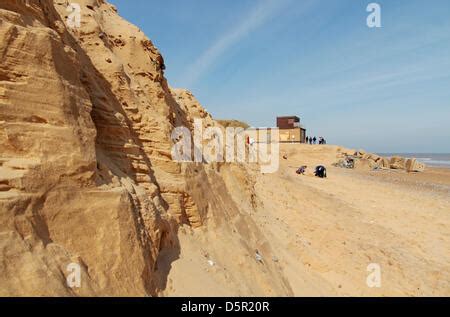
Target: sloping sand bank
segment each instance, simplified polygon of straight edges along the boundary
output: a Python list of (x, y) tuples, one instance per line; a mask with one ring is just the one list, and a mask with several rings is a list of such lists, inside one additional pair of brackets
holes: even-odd
[[(337, 146), (282, 145), (280, 156), (287, 154), (288, 160), (281, 160), (279, 173), (263, 175), (254, 170), (255, 180), (254, 193), (257, 198), (257, 209), (250, 215), (267, 238), (275, 254), (268, 256), (262, 253), (263, 261), (275, 263), (296, 296), (352, 295), (363, 296), (411, 296), (450, 295), (450, 256), (448, 247), (450, 243), (450, 169), (428, 169), (423, 173), (410, 173), (392, 170), (368, 171), (342, 169), (330, 166), (336, 159)], [(245, 291), (244, 282), (233, 278), (238, 275), (252, 274), (244, 265), (240, 267), (241, 272), (237, 273), (229, 269), (243, 260), (226, 237), (214, 233), (209, 229), (186, 231), (180, 234), (181, 251), (180, 258), (172, 263), (166, 295), (248, 295)], [(368, 266), (373, 262), (381, 267), (381, 287), (371, 288), (367, 286)], [(312, 176), (313, 165), (326, 164), (329, 178), (321, 179)], [(295, 168), (304, 164), (309, 166), (307, 176), (295, 175)], [(214, 266), (209, 265), (204, 253), (215, 262)], [(255, 265), (264, 271), (264, 265), (255, 261)]]

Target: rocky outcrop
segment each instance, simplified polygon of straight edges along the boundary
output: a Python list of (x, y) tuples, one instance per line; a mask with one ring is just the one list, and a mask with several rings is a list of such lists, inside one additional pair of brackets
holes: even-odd
[(195, 97), (189, 90), (185, 89), (176, 88), (172, 88), (171, 93), (173, 97), (180, 106), (182, 110), (186, 113), (186, 119), (188, 126), (192, 128), (194, 123), (194, 119), (201, 119), (204, 127), (210, 127), (218, 124), (207, 111), (203, 107)]
[(235, 120), (217, 120), (217, 122), (225, 128), (231, 127), (234, 128), (241, 128), (246, 129), (250, 127), (249, 124), (246, 123), (241, 121)]
[[(0, 295), (76, 295), (137, 296), (160, 295), (164, 290), (171, 261), (177, 259), (180, 249), (177, 233), (180, 226), (205, 227), (207, 222), (216, 226), (235, 244), (235, 251), (250, 255), (257, 247), (271, 254), (264, 236), (245, 214), (242, 208), (251, 208), (254, 201), (248, 188), (239, 191), (239, 205), (232, 196), (237, 187), (230, 185), (236, 172), (227, 173), (228, 167), (211, 164), (186, 164), (173, 161), (171, 157), (171, 131), (178, 126), (192, 127), (193, 118), (203, 118), (206, 125), (215, 125), (214, 121), (188, 91), (170, 89), (164, 76), (165, 63), (160, 53), (142, 31), (120, 18), (115, 7), (102, 0), (79, 0), (81, 11), (80, 27), (73, 27), (68, 23), (67, 0), (22, 1), (4, 0), (0, 2), (0, 221)], [(239, 276), (251, 290), (290, 295), (289, 285), (270, 263), (263, 268), (256, 267), (249, 276)], [(81, 266), (82, 288), (69, 288), (66, 282), (71, 262)], [(241, 166), (237, 169), (243, 174), (246, 170)]]
[[(49, 1), (31, 2), (3, 1), (0, 5), (1, 25), (0, 29), (2, 66), (0, 121), (2, 132), (0, 139), (1, 157), (1, 181), (3, 188), (0, 198), (1, 214), (2, 256), (5, 260), (0, 268), (2, 285), (10, 285), (22, 271), (33, 277), (33, 284), (2, 287), (2, 294), (19, 295), (68, 295), (78, 291), (67, 288), (64, 283), (57, 287), (48, 287), (48, 283), (65, 282), (66, 266), (72, 262), (82, 263), (86, 270), (82, 283), (88, 287), (79, 288), (80, 295), (100, 294), (119, 295), (157, 294), (152, 278), (159, 249), (173, 242), (173, 228), (162, 194), (164, 187), (156, 181), (156, 170), (169, 174), (177, 170), (167, 156), (171, 141), (167, 138), (171, 125), (170, 116), (176, 119), (176, 104), (164, 99), (166, 95), (170, 98), (158, 61), (159, 52), (144, 46), (145, 36), (117, 16), (113, 7), (101, 1), (84, 1), (80, 29), (71, 29), (65, 25), (67, 2)], [(131, 47), (115, 46), (108, 40), (114, 37), (126, 37)], [(141, 78), (133, 73), (141, 67), (153, 74), (154, 78)], [(144, 113), (151, 107), (156, 111), (152, 118)], [(117, 27), (126, 30), (127, 34), (117, 34)], [(131, 61), (124, 66), (120, 58)]]

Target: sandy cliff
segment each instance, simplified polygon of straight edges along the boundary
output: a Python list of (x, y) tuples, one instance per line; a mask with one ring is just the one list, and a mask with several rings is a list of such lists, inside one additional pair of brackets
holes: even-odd
[[(7, 0), (0, 3), (0, 51), (2, 63), (0, 69), (0, 255), (0, 295), (156, 295), (165, 289), (171, 262), (177, 258), (180, 248), (177, 233), (180, 226), (201, 227), (207, 218), (235, 243), (235, 252), (251, 254), (264, 240), (257, 230), (247, 230), (253, 224), (238, 216), (241, 211), (232, 199), (216, 166), (200, 166), (183, 165), (172, 161), (170, 135), (174, 126), (189, 125), (192, 116), (174, 98), (164, 77), (164, 62), (159, 52), (140, 30), (119, 17), (114, 7), (104, 1), (81, 0), (81, 28), (67, 27), (67, 1), (21, 1)], [(254, 266), (253, 286), (245, 289), (259, 294), (289, 294), (289, 286), (274, 273), (269, 278), (257, 272), (260, 268)], [(69, 289), (66, 285), (67, 265), (72, 262), (80, 263), (83, 267), (81, 288)], [(210, 116), (199, 107), (192, 115)], [(232, 238), (234, 231), (245, 231), (244, 236), (237, 234)]]

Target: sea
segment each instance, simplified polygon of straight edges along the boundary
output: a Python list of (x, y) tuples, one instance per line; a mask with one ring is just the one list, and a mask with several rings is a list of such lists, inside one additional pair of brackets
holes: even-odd
[(397, 156), (409, 158), (415, 158), (419, 161), (424, 163), (429, 166), (436, 167), (441, 167), (450, 168), (450, 153), (394, 153), (379, 153), (380, 156), (388, 157)]

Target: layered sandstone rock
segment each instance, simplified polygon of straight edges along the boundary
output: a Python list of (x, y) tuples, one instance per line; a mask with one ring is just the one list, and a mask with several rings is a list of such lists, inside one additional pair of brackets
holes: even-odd
[(247, 123), (237, 120), (217, 120), (217, 122), (221, 125), (226, 128), (230, 127), (235, 128), (242, 128), (246, 129), (250, 127)]
[[(151, 277), (161, 244), (171, 243), (172, 230), (158, 185), (155, 181), (153, 165), (159, 163), (160, 169), (170, 169), (170, 163), (163, 159), (170, 144), (165, 136), (170, 127), (168, 123), (157, 128), (150, 121), (165, 118), (176, 111), (169, 102), (157, 102), (165, 92), (164, 81), (154, 82), (155, 91), (144, 98), (141, 87), (144, 83), (139, 76), (131, 79), (122, 63), (118, 62), (120, 54), (110, 42), (98, 35), (109, 31), (109, 23), (124, 23), (107, 3), (86, 0), (82, 4), (91, 6), (94, 10), (84, 8), (81, 28), (72, 30), (65, 26), (66, 2), (41, 1), (37, 2), (3, 1), (0, 5), (1, 26), (0, 30), (2, 62), (0, 122), (2, 120), (0, 182), (5, 185), (0, 197), (3, 265), (0, 269), (2, 282), (2, 294), (18, 295), (90, 294), (119, 295), (157, 294)], [(130, 59), (162, 79), (162, 72), (159, 68), (157, 51), (151, 52), (144, 46), (145, 36), (135, 36), (140, 49), (134, 49), (137, 59)], [(66, 265), (72, 262), (82, 263), (86, 271), (81, 282), (85, 286), (76, 291), (65, 287)], [(147, 119), (144, 126), (138, 110), (151, 105), (160, 109), (159, 117)], [(28, 284), (21, 285), (21, 272), (26, 272)], [(159, 145), (149, 149), (146, 144), (154, 140)], [(140, 31), (127, 26), (128, 32), (138, 35)], [(105, 55), (115, 62), (107, 64)], [(150, 155), (158, 158), (150, 162)], [(143, 100), (152, 100), (145, 105)]]
[[(269, 256), (272, 251), (266, 239), (245, 213), (257, 203), (252, 195), (252, 183), (235, 182), (234, 178), (247, 173), (244, 167), (180, 163), (171, 159), (171, 131), (178, 126), (192, 127), (193, 120), (197, 117), (214, 126), (214, 121), (188, 91), (170, 89), (164, 76), (165, 65), (161, 54), (141, 31), (118, 16), (116, 8), (102, 0), (81, 0), (81, 27), (68, 26), (68, 1), (58, 0), (25, 1), (3, 0), (0, 4), (0, 198), (0, 295), (109, 295), (142, 296), (164, 294), (171, 262), (178, 258), (181, 249), (177, 234), (180, 226), (195, 228), (212, 226), (232, 242), (234, 253), (252, 263), (251, 255), (256, 247)], [(244, 273), (236, 267), (234, 277), (249, 294), (291, 294), (289, 285), (272, 263), (263, 267), (250, 265)], [(70, 262), (81, 265), (82, 288), (69, 288), (66, 282)], [(227, 257), (232, 268), (234, 259)]]

